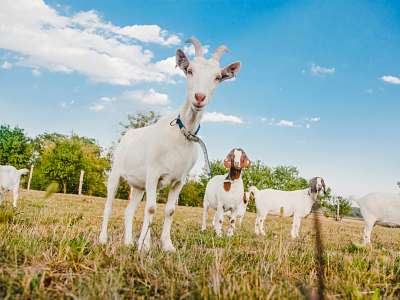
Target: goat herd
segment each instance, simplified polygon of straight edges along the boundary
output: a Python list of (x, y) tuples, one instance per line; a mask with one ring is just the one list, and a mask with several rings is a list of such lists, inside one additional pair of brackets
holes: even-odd
[[(214, 90), (222, 81), (234, 78), (240, 69), (240, 62), (235, 62), (220, 69), (219, 62), (222, 53), (228, 50), (225, 46), (220, 46), (209, 60), (204, 57), (202, 45), (193, 37), (187, 41), (193, 44), (196, 56), (190, 61), (181, 49), (176, 50), (176, 65), (185, 73), (187, 80), (187, 95), (186, 100), (178, 113), (164, 117), (154, 124), (146, 127), (128, 130), (115, 149), (112, 168), (108, 178), (107, 189), (107, 197), (99, 240), (101, 244), (107, 242), (107, 229), (113, 201), (120, 178), (125, 178), (132, 188), (131, 196), (125, 212), (125, 245), (133, 244), (133, 218), (138, 204), (146, 192), (146, 201), (143, 224), (138, 242), (138, 250), (150, 249), (151, 235), (150, 227), (156, 210), (156, 201), (157, 189), (168, 185), (170, 188), (166, 205), (161, 238), (162, 248), (166, 251), (175, 251), (170, 235), (172, 220), (179, 194), (187, 176), (197, 160), (198, 150), (196, 143), (204, 144), (197, 135), (204, 110), (211, 98)], [(251, 161), (242, 149), (234, 148), (226, 157), (224, 164), (229, 171), (228, 175), (218, 175), (210, 179), (206, 188), (203, 205), (204, 209), (201, 229), (206, 230), (208, 209), (215, 209), (213, 224), (217, 236), (222, 235), (222, 227), (224, 215), (229, 217), (227, 236), (233, 235), (236, 222), (241, 223), (249, 202), (254, 198), (257, 210), (255, 230), (256, 235), (265, 235), (264, 226), (265, 217), (269, 213), (281, 214), (293, 217), (291, 235), (294, 239), (299, 236), (300, 223), (302, 218), (308, 215), (319, 194), (325, 191), (325, 183), (321, 177), (312, 178), (307, 189), (288, 192), (270, 189), (260, 190), (253, 186), (245, 193), (240, 171), (250, 166)], [(374, 224), (379, 223), (391, 226), (400, 224), (400, 194), (372, 193), (358, 200), (365, 222), (364, 235), (364, 243), (368, 245)], [(11, 166), (0, 166), (0, 205), (3, 200), (5, 191), (9, 190), (13, 192), (13, 207), (17, 206), (20, 177), (29, 171), (25, 169), (18, 170)]]

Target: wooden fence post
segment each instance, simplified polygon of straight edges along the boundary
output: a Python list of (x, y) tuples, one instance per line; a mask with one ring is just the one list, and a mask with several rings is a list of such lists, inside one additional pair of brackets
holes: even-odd
[(82, 188), (83, 182), (84, 172), (85, 174), (84, 170), (81, 170), (80, 176), (79, 185), (78, 195), (81, 195), (82, 193)]
[(30, 191), (30, 187), (33, 173), (34, 165), (31, 165), (29, 176), (28, 180), (27, 191)]
[(339, 221), (340, 219), (340, 198), (338, 197), (336, 197), (337, 203), (337, 210), (336, 217), (336, 221)]
[(130, 192), (129, 193), (128, 200), (131, 200), (132, 195), (133, 191), (133, 187), (130, 187)]

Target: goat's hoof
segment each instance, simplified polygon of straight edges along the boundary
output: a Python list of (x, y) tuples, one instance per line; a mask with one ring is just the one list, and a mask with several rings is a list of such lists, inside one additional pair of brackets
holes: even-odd
[(127, 246), (133, 246), (133, 242), (132, 239), (125, 239), (124, 241), (124, 245)]
[(164, 250), (162, 251), (174, 253), (176, 252), (176, 248), (171, 244), (166, 244), (164, 245), (163, 245), (162, 249)]
[(99, 243), (104, 245), (105, 244), (107, 243), (107, 235), (101, 234), (100, 233), (99, 242)]
[(138, 245), (138, 251), (140, 252), (144, 251), (142, 252), (148, 252), (150, 249), (150, 244), (141, 242), (139, 242)]

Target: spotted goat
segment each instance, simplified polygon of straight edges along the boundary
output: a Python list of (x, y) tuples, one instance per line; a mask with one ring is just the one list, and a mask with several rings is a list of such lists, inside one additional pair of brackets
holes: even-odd
[(224, 161), (224, 166), (229, 169), (229, 173), (225, 175), (218, 175), (213, 177), (208, 183), (205, 192), (203, 203), (203, 210), (202, 231), (206, 230), (208, 213), (209, 207), (216, 211), (215, 212), (213, 222), (213, 226), (217, 235), (222, 236), (222, 227), (224, 215), (225, 214), (229, 216), (229, 224), (227, 232), (227, 236), (232, 236), (234, 232), (236, 220), (241, 223), (248, 204), (248, 198), (245, 196), (243, 182), (241, 175), (242, 169), (250, 166), (251, 162), (245, 152), (241, 148), (236, 148), (231, 150)]

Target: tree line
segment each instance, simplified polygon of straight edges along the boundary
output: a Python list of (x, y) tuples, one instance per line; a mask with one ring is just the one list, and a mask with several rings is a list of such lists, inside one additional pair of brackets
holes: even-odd
[[(56, 191), (66, 193), (78, 193), (79, 177), (82, 169), (85, 173), (82, 188), (83, 194), (102, 197), (106, 197), (106, 187), (107, 175), (111, 168), (112, 148), (104, 149), (96, 143), (95, 139), (80, 136), (75, 134), (67, 135), (56, 133), (43, 133), (33, 138), (29, 137), (23, 129), (6, 125), (0, 125), (0, 165), (12, 165), (17, 168), (30, 168), (33, 164), (34, 168), (31, 184), (31, 189), (46, 190), (51, 184), (56, 185)], [(293, 166), (279, 166), (272, 168), (259, 161), (254, 161), (251, 166), (242, 173), (245, 189), (252, 185), (260, 189), (271, 188), (289, 191), (308, 188), (308, 180), (299, 176), (299, 170)], [(205, 173), (196, 178), (188, 178), (179, 196), (179, 204), (189, 206), (201, 206), (208, 179)], [(338, 205), (340, 214), (345, 215), (351, 212), (351, 207), (349, 201), (342, 197), (333, 197), (329, 187), (327, 195), (320, 200), (327, 213), (336, 214)], [(121, 135), (130, 128), (144, 127), (157, 121), (160, 116), (153, 112), (129, 115), (127, 123), (121, 123)], [(221, 160), (213, 160), (211, 164), (211, 172), (213, 176), (228, 173)], [(129, 193), (130, 187), (125, 181), (121, 180), (116, 196), (127, 200)], [(158, 202), (166, 202), (168, 191), (168, 187), (159, 191)], [(250, 210), (255, 210), (254, 203), (250, 203)]]

